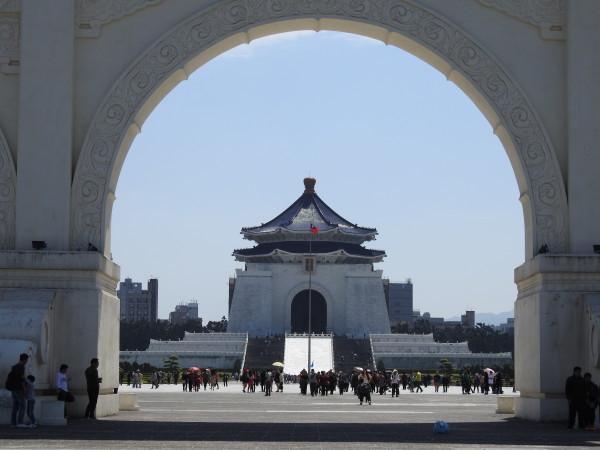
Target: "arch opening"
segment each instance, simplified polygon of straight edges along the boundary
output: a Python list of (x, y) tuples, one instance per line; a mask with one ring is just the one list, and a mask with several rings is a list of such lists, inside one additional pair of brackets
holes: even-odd
[(487, 119), (507, 152), (519, 187), (525, 226), (525, 259), (533, 257), (544, 243), (554, 253), (566, 251), (568, 246), (566, 195), (555, 155), (546, 132), (519, 86), (491, 55), (486, 52), (464, 32), (444, 19), (409, 2), (394, 0), (382, 16), (367, 6), (358, 10), (323, 11), (321, 6), (310, 4), (302, 11), (288, 10), (248, 11), (253, 7), (234, 4), (220, 4), (205, 10), (182, 23), (147, 50), (117, 81), (96, 114), (87, 134), (77, 166), (73, 182), (72, 197), (71, 245), (74, 250), (83, 250), (90, 244), (110, 255), (110, 219), (116, 186), (123, 162), (133, 140), (151, 111), (173, 88), (208, 61), (234, 47), (261, 37), (289, 31), (310, 30), (340, 31), (370, 37), (400, 48), (411, 53), (440, 71), (467, 94)]
[(310, 303), (310, 310), (311, 324), (310, 328), (313, 333), (327, 333), (327, 303), (323, 295), (319, 292), (313, 289), (310, 290), (306, 289), (295, 295), (291, 304), (291, 333), (309, 333), (309, 291), (311, 296)]

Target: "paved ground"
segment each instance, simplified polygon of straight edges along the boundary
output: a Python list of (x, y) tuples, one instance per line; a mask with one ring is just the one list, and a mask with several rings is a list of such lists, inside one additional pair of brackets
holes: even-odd
[[(471, 447), (502, 448), (529, 447), (542, 448), (600, 446), (600, 433), (569, 431), (561, 424), (539, 424), (520, 421), (509, 415), (495, 414), (495, 397), (476, 395), (464, 396), (455, 388), (448, 394), (434, 394), (431, 387), (423, 394), (403, 392), (399, 398), (392, 399), (390, 395), (373, 397), (373, 405), (359, 406), (356, 397), (351, 395), (315, 398), (300, 396), (296, 386), (286, 386), (286, 392), (267, 397), (260, 393), (244, 394), (236, 383), (228, 389), (211, 392), (183, 393), (179, 387), (163, 386), (156, 392), (146, 386), (138, 391), (141, 411), (124, 413), (96, 421), (72, 420), (67, 427), (43, 427), (33, 430), (13, 429), (0, 425), (0, 448), (166, 448), (224, 448), (228, 449), (273, 448), (417, 448), (464, 448)], [(441, 419), (450, 423), (450, 432), (442, 435), (432, 433), (433, 422)], [(124, 386), (121, 391), (132, 391)]]

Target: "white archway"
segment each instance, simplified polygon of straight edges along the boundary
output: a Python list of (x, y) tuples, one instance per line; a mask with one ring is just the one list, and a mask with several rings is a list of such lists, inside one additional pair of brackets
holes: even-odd
[(87, 133), (73, 179), (71, 210), (71, 247), (75, 250), (86, 249), (89, 243), (108, 254), (110, 250), (110, 228), (112, 205), (118, 177), (129, 147), (151, 111), (170, 90), (207, 61), (235, 46), (266, 35), (295, 30), (325, 30), (343, 31), (368, 36), (409, 51), (438, 69), (459, 86), (472, 99), (488, 120), (507, 151), (519, 186), (525, 221), (526, 258), (533, 257), (541, 245), (547, 244), (553, 253), (568, 251), (567, 208), (566, 193), (553, 148), (545, 130), (522, 89), (494, 57), (458, 27), (438, 15), (404, 0), (394, 0), (383, 6), (374, 0), (334, 0), (319, 2), (296, 0), (250, 3), (234, 0), (205, 9), (180, 24), (147, 49), (116, 82), (97, 111)]

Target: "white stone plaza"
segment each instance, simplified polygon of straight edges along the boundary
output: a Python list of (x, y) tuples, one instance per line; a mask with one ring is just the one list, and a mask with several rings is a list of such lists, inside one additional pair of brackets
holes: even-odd
[[(82, 373), (92, 357), (99, 357), (104, 374), (98, 409), (105, 415), (118, 413), (119, 303), (115, 293), (121, 270), (111, 255), (111, 217), (119, 176), (131, 144), (153, 110), (173, 88), (213, 58), (234, 47), (268, 35), (297, 30), (332, 30), (367, 36), (412, 53), (457, 85), (477, 106), (501, 142), (512, 165), (523, 210), (524, 242), (523, 261), (513, 274), (518, 290), (515, 306), (515, 367), (518, 390), (516, 417), (537, 421), (565, 419), (564, 381), (576, 364), (600, 379), (600, 82), (600, 3), (596, 0), (287, 0), (283, 1), (209, 0), (0, 0), (0, 377), (3, 381), (20, 352), (27, 352), (41, 389), (49, 388), (60, 363), (68, 363), (72, 372)], [(294, 331), (292, 303), (308, 286), (300, 280), (303, 266), (285, 262), (295, 251), (278, 254), (279, 263), (249, 260), (267, 254), (248, 251), (235, 254), (248, 260), (248, 270), (240, 272), (230, 321), (234, 332), (245, 317), (252, 325), (251, 334)], [(381, 298), (381, 274), (349, 261), (355, 253), (337, 251), (333, 264), (318, 260), (313, 284), (327, 306), (327, 321), (320, 326), (339, 335), (389, 331)], [(84, 378), (73, 378), (74, 415), (84, 415), (86, 389)], [(324, 290), (322, 277), (339, 279), (336, 289), (345, 289), (349, 308), (340, 310), (339, 292)], [(494, 252), (495, 236), (489, 236), (489, 248), (481, 248), (480, 265)], [(375, 185), (377, 173), (365, 173), (364, 178), (347, 182)], [(278, 279), (298, 280), (292, 291), (275, 286)], [(240, 303), (243, 298), (261, 301), (250, 309)], [(498, 438), (510, 448), (522, 441)], [(359, 245), (351, 233), (346, 245)], [(251, 441), (251, 430), (239, 427)], [(402, 147), (402, 134), (392, 137)], [(363, 439), (377, 440), (366, 430)], [(555, 433), (539, 425), (538, 432)], [(473, 441), (458, 439), (456, 446)], [(265, 240), (257, 248), (272, 245)]]
[[(356, 397), (350, 393), (323, 397), (306, 397), (298, 395), (298, 385), (286, 384), (283, 391), (266, 398), (259, 388), (255, 393), (243, 394), (239, 382), (230, 382), (228, 387), (213, 391), (182, 392), (181, 386), (161, 385), (157, 391), (146, 385), (134, 390), (124, 385), (119, 390), (127, 395), (136, 392), (139, 409), (135, 411), (121, 411), (119, 415), (102, 418), (97, 421), (71, 420), (68, 427), (40, 427), (34, 430), (2, 429), (0, 447), (38, 449), (135, 449), (139, 448), (268, 449), (330, 449), (395, 449), (400, 448), (421, 449), (492, 448), (579, 448), (598, 445), (597, 432), (568, 432), (554, 424), (538, 424), (515, 420), (511, 413), (497, 413), (497, 396), (476, 394), (462, 395), (459, 387), (451, 387), (448, 393), (434, 393), (431, 385), (420, 394), (401, 390), (399, 398), (375, 395), (372, 404), (360, 406)], [(445, 434), (433, 434), (433, 422), (444, 419), (451, 430)], [(515, 394), (507, 387), (503, 399), (515, 399)]]

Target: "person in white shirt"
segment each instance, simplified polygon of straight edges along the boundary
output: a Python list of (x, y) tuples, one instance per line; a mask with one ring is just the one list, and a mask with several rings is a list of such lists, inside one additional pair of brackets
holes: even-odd
[(56, 377), (56, 385), (58, 392), (58, 400), (66, 402), (73, 402), (75, 399), (73, 395), (69, 391), (68, 385), (69, 379), (67, 373), (68, 369), (68, 365), (62, 363)]
[(61, 390), (65, 392), (68, 392), (68, 379), (67, 375), (68, 365), (64, 364), (63, 363), (60, 367), (58, 374), (57, 372), (56, 382), (56, 386), (58, 390)]

